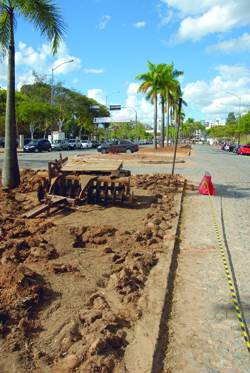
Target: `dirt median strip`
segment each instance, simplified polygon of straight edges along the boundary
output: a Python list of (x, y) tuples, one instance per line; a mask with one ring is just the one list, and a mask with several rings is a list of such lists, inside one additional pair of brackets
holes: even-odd
[(151, 373), (153, 368), (153, 363), (154, 355), (157, 349), (158, 339), (159, 336), (161, 319), (165, 304), (166, 293), (168, 292), (168, 282), (173, 256), (181, 209), (185, 182), (183, 179), (183, 185), (182, 192), (175, 195), (174, 199), (175, 205), (174, 210), (178, 211), (178, 215), (171, 220), (172, 228), (168, 233), (164, 240), (164, 249), (158, 257), (158, 261), (156, 265), (151, 271), (149, 275), (145, 286), (143, 299), (141, 301), (140, 305), (142, 308), (142, 317), (138, 321), (134, 328), (133, 332), (127, 338), (130, 342), (126, 349), (124, 361), (129, 372), (144, 373)]

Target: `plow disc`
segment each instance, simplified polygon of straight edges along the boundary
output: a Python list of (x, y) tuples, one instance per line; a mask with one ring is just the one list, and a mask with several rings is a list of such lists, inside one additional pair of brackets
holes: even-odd
[(42, 172), (38, 174), (41, 180), (37, 189), (37, 194), (38, 200), (44, 204), (32, 211), (25, 216), (30, 218), (34, 217), (45, 211), (49, 212), (51, 207), (61, 204), (70, 204), (74, 206), (81, 203), (109, 205), (122, 207), (125, 205), (132, 207), (134, 197), (130, 190), (130, 171), (122, 170), (122, 162), (118, 161), (111, 162), (96, 160), (93, 161), (84, 159), (82, 162), (76, 161), (72, 161), (64, 166), (62, 165), (68, 161), (68, 157), (63, 160), (60, 153), (60, 160), (48, 163), (48, 172)]

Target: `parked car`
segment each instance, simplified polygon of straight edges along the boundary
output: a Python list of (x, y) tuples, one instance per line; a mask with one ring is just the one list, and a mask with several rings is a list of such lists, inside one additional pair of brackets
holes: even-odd
[(105, 143), (101, 145), (97, 148), (97, 151), (103, 153), (103, 154), (114, 151), (126, 153), (130, 154), (139, 150), (139, 145), (128, 140), (117, 140), (119, 141), (114, 141), (109, 143)]
[(241, 154), (241, 152), (243, 145), (239, 145), (238, 150), (237, 148), (237, 153), (235, 154), (239, 154), (237, 155)]
[[(0, 147), (4, 148), (5, 146), (5, 138), (3, 137), (1, 138), (0, 139)], [(18, 146), (18, 139), (16, 139), (16, 149)]]
[(39, 139), (41, 140), (34, 140), (30, 141), (27, 145), (24, 145), (23, 150), (26, 152), (33, 152), (37, 153), (43, 151), (47, 150), (45, 151), (51, 152), (52, 148), (51, 144), (48, 140), (44, 139)]
[(59, 140), (54, 140), (51, 145), (52, 146), (52, 150), (57, 150), (61, 151), (64, 150), (69, 150), (70, 148), (69, 144), (67, 140), (63, 140), (57, 139)]
[(95, 148), (96, 148), (101, 145), (101, 142), (99, 141), (92, 141), (92, 147)]
[(233, 153), (238, 154), (238, 149), (239, 149), (243, 146), (238, 144), (234, 147), (233, 152)]
[(225, 143), (221, 145), (221, 150), (225, 150), (225, 148), (227, 144)]
[(77, 139), (71, 139), (67, 141), (69, 142), (68, 143), (70, 147), (70, 149), (75, 149), (73, 150), (77, 149), (81, 149), (81, 140)]
[(0, 147), (2, 147), (2, 149), (5, 145), (5, 140), (2, 136), (2, 138), (0, 138)]
[(235, 144), (227, 144), (224, 146), (224, 150), (230, 152), (232, 152), (235, 147)]
[(81, 149), (83, 149), (92, 148), (93, 146), (91, 141), (89, 140), (81, 140)]
[(244, 155), (250, 155), (250, 145), (243, 145), (241, 149), (241, 153), (239, 154)]
[(33, 139), (29, 138), (25, 138), (24, 141), (24, 145), (27, 145), (29, 143), (31, 143), (29, 142)]

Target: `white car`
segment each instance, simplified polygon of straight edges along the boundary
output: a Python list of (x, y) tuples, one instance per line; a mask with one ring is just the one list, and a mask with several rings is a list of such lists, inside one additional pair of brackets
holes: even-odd
[(73, 150), (77, 149), (81, 149), (81, 140), (77, 139), (69, 139), (68, 142), (70, 149), (74, 149)]
[(93, 146), (91, 141), (89, 140), (82, 140), (81, 143), (81, 149), (83, 149), (92, 148)]

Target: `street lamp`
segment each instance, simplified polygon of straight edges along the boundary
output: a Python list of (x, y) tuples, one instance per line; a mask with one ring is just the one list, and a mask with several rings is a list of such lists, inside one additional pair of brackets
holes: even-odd
[[(122, 107), (128, 109), (133, 109), (135, 112), (135, 138), (137, 142), (137, 111), (132, 107)], [(141, 105), (138, 105), (135, 107), (139, 106)]]
[[(53, 71), (59, 67), (64, 64), (73, 62), (74, 61), (72, 58), (72, 60), (64, 62), (58, 65), (57, 67), (53, 68), (52, 69), (52, 76), (51, 91), (51, 107), (53, 107)], [(53, 141), (53, 117), (52, 115), (51, 122), (51, 144)]]
[(238, 127), (237, 142), (239, 146), (239, 129), (240, 119), (241, 103), (241, 97), (240, 97), (235, 94), (230, 92), (226, 92), (226, 93), (234, 96), (238, 98), (239, 100), (239, 112), (238, 123)]
[(106, 96), (106, 108), (107, 106), (107, 98), (112, 95), (116, 93), (120, 93), (120, 91), (118, 91), (111, 93), (111, 94)]
[[(216, 106), (216, 107), (221, 109), (225, 111), (227, 114), (228, 111), (220, 106)], [(225, 126), (226, 124), (226, 113), (225, 115)]]

